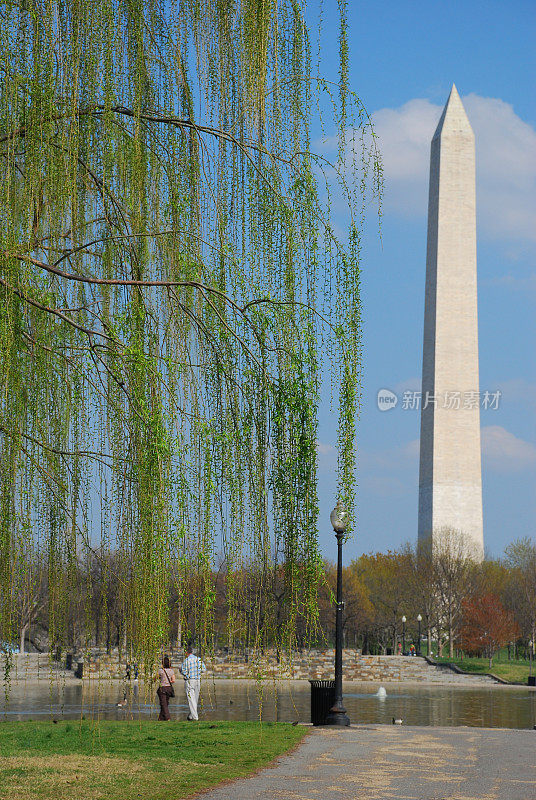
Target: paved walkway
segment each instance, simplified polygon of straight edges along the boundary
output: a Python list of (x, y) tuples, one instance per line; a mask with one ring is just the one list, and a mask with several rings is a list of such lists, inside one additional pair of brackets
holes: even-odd
[(202, 795), (203, 800), (536, 800), (536, 731), (528, 730), (378, 726), (354, 726), (344, 729), (320, 728), (313, 731), (295, 752), (282, 758), (273, 766), (250, 778), (231, 783)]

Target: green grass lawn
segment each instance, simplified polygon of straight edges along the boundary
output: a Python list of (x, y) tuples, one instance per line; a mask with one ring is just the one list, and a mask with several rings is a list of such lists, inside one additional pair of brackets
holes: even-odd
[(100, 797), (115, 800), (178, 800), (227, 779), (243, 776), (256, 770), (299, 743), (307, 732), (305, 727), (282, 723), (239, 722), (161, 723), (150, 721), (61, 721), (55, 724), (51, 720), (44, 722), (0, 722), (0, 799), (5, 800), (19, 797), (28, 800), (95, 800)]
[(486, 658), (455, 658), (453, 659), (443, 658), (441, 659), (435, 659), (440, 663), (453, 663), (465, 672), (476, 673), (491, 673), (509, 682), (527, 684), (527, 679), (529, 675), (529, 661), (510, 661), (499, 658), (494, 659), (491, 669), (489, 666), (489, 660)]

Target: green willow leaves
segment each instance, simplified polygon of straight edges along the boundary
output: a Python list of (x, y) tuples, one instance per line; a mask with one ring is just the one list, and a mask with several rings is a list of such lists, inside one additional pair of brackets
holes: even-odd
[[(149, 667), (172, 636), (171, 621), (208, 648), (212, 643), (215, 568), (225, 570), (228, 601), (228, 640), (258, 646), (275, 636), (279, 646), (291, 644), (299, 614), (314, 628), (321, 562), (317, 548), (316, 429), (322, 365), (328, 361), (335, 394), (340, 392), (340, 493), (353, 502), (355, 433), (361, 363), (359, 279), (359, 239), (367, 190), (378, 196), (382, 173), (365, 111), (348, 92), (345, 4), (340, 2), (341, 86), (332, 93), (327, 82), (312, 74), (304, 5), (295, 1), (103, 0), (6, 2), (1, 12), (0, 223), (0, 641), (16, 641), (19, 623), (12, 597), (32, 587), (20, 579), (26, 553), (39, 551), (50, 589), (49, 636), (52, 646), (90, 646), (94, 633), (73, 627), (68, 607), (77, 588), (70, 583), (73, 564), (113, 552), (113, 588), (121, 596), (124, 623), (119, 642)], [(337, 139), (338, 165), (313, 155), (310, 142), (313, 108), (326, 106), (339, 94), (325, 126)], [(288, 604), (284, 625), (259, 605), (283, 567)], [(351, 232), (336, 238), (330, 196), (346, 203)], [(184, 630), (182, 608), (195, 604), (195, 630)], [(243, 583), (244, 565), (259, 575), (254, 593)], [(350, 148), (343, 142), (350, 128), (364, 145)]]

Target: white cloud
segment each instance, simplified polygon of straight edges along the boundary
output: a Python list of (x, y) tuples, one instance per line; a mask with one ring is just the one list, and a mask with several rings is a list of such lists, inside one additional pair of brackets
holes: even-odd
[[(514, 239), (519, 236), (536, 242), (536, 130), (516, 115), (511, 105), (499, 99), (470, 94), (462, 99), (475, 134), (477, 166), (477, 207), (479, 231), (493, 238)], [(413, 99), (397, 109), (384, 108), (372, 114), (384, 163), (386, 209), (404, 216), (425, 215), (427, 209), (430, 142), (442, 110), (441, 106), (424, 99)]]
[(324, 443), (318, 440), (317, 439), (316, 446), (317, 452), (319, 456), (330, 456), (336, 454), (336, 448), (332, 445), (328, 443)]
[[(417, 438), (406, 443), (386, 449), (373, 451), (359, 451), (358, 456), (359, 482), (361, 487), (375, 494), (387, 494), (390, 487), (399, 495), (404, 487), (406, 492), (417, 492), (418, 480), (417, 474), (420, 448), (420, 440)], [(532, 467), (536, 462), (536, 445), (518, 438), (501, 426), (486, 426), (481, 428), (481, 443), (484, 466), (496, 472), (513, 472)]]
[(410, 216), (426, 213), (430, 142), (442, 110), (425, 99), (413, 99), (397, 109), (384, 108), (372, 114), (373, 120), (383, 161), (385, 182), (385, 203), (389, 209)]
[(337, 451), (336, 447), (329, 443), (318, 440), (316, 442), (316, 448), (318, 459), (318, 467), (320, 475), (334, 475), (337, 468)]
[(511, 273), (508, 273), (498, 277), (487, 280), (488, 285), (495, 286), (525, 293), (533, 294), (536, 290), (536, 273), (525, 275), (515, 275)]
[(401, 451), (404, 456), (411, 459), (415, 459), (418, 458), (420, 451), (420, 439), (419, 438), (412, 440), (402, 447)]
[(504, 472), (517, 471), (530, 467), (536, 463), (536, 447), (530, 442), (524, 441), (500, 426), (488, 426), (482, 428), (481, 433), (482, 456), (487, 466), (496, 471)]

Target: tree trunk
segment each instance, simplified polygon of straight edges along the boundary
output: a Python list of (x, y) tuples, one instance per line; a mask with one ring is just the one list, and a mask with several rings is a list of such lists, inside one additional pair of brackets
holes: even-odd
[(438, 653), (438, 657), (441, 658), (443, 657), (443, 652), (444, 642), (442, 638), (440, 630), (438, 629), (437, 633)]
[(182, 645), (182, 618), (180, 613), (179, 612), (177, 623), (177, 648), (180, 649)]
[(427, 627), (427, 654), (429, 657), (432, 651), (432, 634), (431, 627)]
[(23, 654), (25, 653), (25, 635), (27, 630), (29, 626), (29, 623), (25, 623), (22, 627), (20, 637), (20, 653)]

